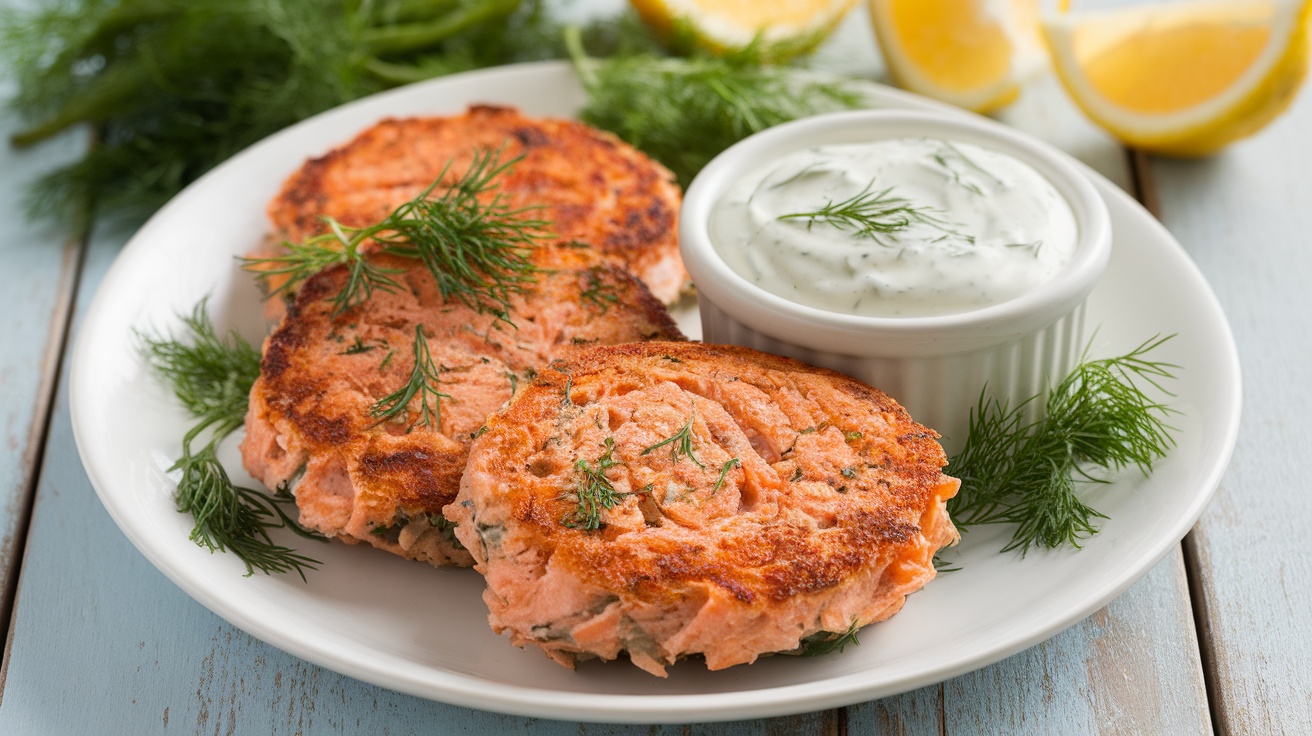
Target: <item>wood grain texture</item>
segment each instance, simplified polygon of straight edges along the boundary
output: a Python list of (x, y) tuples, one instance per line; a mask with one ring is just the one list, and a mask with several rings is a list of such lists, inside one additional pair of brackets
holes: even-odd
[[(624, 734), (836, 734), (844, 724), (849, 734), (1084, 733), (1205, 733), (1209, 725), (1181, 557), (1172, 555), (1115, 603), (1050, 641), (983, 670), (940, 685), (846, 709), (843, 720), (833, 711), (788, 718), (692, 726), (634, 727), (568, 723), (503, 716), (421, 700), (358, 682), (291, 657), (236, 630), (191, 600), (143, 559), (112, 523), (91, 490), (73, 446), (65, 395), (62, 390), (47, 446), (48, 462), (40, 482), (14, 623), (14, 643), (5, 660), (9, 673), (0, 702), (0, 733), (395, 734), (421, 733)], [(1001, 118), (1063, 147), (1128, 188), (1123, 151), (1062, 104), (1053, 80), (1042, 80)], [(873, 42), (860, 14), (841, 32), (859, 53), (832, 52), (849, 70), (875, 77)], [(119, 245), (115, 237), (94, 239), (79, 300), (83, 307)]]
[(1178, 549), (1115, 602), (1050, 640), (996, 664), (946, 682), (894, 698), (848, 709), (849, 734), (957, 735), (974, 734), (1176, 734), (1190, 736), (1211, 731), (1181, 556)]
[(1290, 112), (1265, 131), (1210, 159), (1195, 161), (1150, 160), (1160, 197), (1161, 217), (1207, 277), (1227, 313), (1239, 351), (1244, 379), (1244, 416), (1232, 462), (1216, 496), (1192, 534), (1188, 549), (1196, 583), (1203, 641), (1209, 661), (1217, 728), (1223, 734), (1275, 733), (1312, 734), (1312, 584), (1312, 558), (1302, 537), (1312, 512), (1312, 499), (1295, 461), (1305, 455), (1312, 433), (1312, 372), (1307, 368), (1312, 339), (1308, 282), (1312, 275), (1312, 116), (1312, 94), (1305, 88)]
[(1153, 734), (1189, 736), (1211, 732), (1181, 553), (1177, 550), (1113, 603), (1054, 638), (1000, 663), (944, 683), (946, 734), (962, 734)]
[[(74, 159), (85, 147), (85, 134), (70, 134), (33, 149), (19, 151), (7, 146), (8, 137), (19, 130), (20, 122), (12, 112), (0, 106), (0, 220), (4, 225), (0, 230), (0, 290), (9, 305), (5, 319), (0, 320), (0, 446), (0, 621), (8, 622), (18, 562), (30, 508), (30, 502), (45, 432), (75, 283), (81, 243), (45, 223), (29, 222), (22, 202), (31, 184), (44, 174)], [(0, 99), (8, 98), (13, 89), (0, 83)]]

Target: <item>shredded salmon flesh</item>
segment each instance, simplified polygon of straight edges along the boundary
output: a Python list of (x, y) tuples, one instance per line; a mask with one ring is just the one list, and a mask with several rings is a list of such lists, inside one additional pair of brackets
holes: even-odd
[(711, 670), (752, 662), (762, 654), (796, 650), (808, 636), (838, 633), (889, 617), (934, 575), (933, 554), (958, 539), (945, 508), (960, 482), (942, 473), (946, 459), (935, 432), (916, 423), (884, 393), (841, 374), (744, 348), (672, 341), (595, 347), (554, 365), (487, 423), (487, 430), (473, 442), (458, 498), (444, 513), (486, 580), (491, 625), (518, 646), (533, 645), (566, 667), (586, 658), (613, 659), (624, 651), (635, 665), (659, 676), (680, 657), (700, 653)]
[(322, 216), (330, 216), (348, 226), (363, 227), (379, 222), (397, 207), (419, 195), (444, 173), (449, 185), (467, 170), (477, 151), (499, 152), (501, 161), (523, 158), (497, 180), (498, 188), (486, 196), (501, 194), (511, 208), (532, 208), (525, 216), (550, 221), (548, 244), (585, 243), (638, 276), (663, 303), (671, 303), (692, 284), (678, 252), (677, 217), (682, 195), (669, 170), (610, 134), (571, 120), (526, 117), (513, 108), (479, 105), (458, 116), (386, 119), (370, 127), (344, 146), (309, 161), (290, 177), (267, 209), (276, 240), (299, 241), (327, 230)]
[[(420, 262), (386, 255), (369, 256), (377, 267), (391, 269), (401, 288), (393, 292), (375, 290), (370, 299), (335, 316), (331, 300), (348, 278), (345, 266), (327, 269), (305, 282), (279, 328), (265, 341), (261, 375), (252, 390), (242, 454), (245, 468), (270, 488), (291, 487), (304, 525), (348, 542), (363, 542), (404, 556), (441, 565), (472, 565), (472, 560), (440, 512), (456, 496), (470, 443), (488, 416), (535, 379), (537, 369), (588, 346), (654, 339), (684, 339), (664, 308), (636, 278), (586, 249), (559, 249), (529, 292), (514, 298), (508, 317), (514, 328), (459, 303), (443, 301), (433, 277)], [(421, 325), (437, 374), (437, 426), (419, 423), (422, 397), (415, 397), (394, 420), (380, 422), (373, 414), (378, 402), (405, 385), (414, 367), (413, 347)], [(583, 292), (603, 292), (614, 299), (584, 299)]]

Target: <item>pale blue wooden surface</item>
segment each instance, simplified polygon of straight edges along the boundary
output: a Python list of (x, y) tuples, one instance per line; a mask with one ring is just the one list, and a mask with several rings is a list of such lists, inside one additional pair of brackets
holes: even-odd
[[(1298, 212), (1312, 202), (1312, 149), (1301, 140), (1312, 127), (1312, 106), (1306, 94), (1297, 111), (1262, 138), (1203, 165), (1154, 163), (1165, 220), (1203, 267), (1233, 320), (1246, 372), (1246, 424), (1233, 468), (1189, 549), (1202, 596), (1191, 600), (1180, 554), (1173, 554), (1112, 605), (1044, 644), (972, 674), (882, 701), (793, 718), (653, 729), (536, 720), (497, 715), (429, 702), (366, 685), (288, 656), (234, 629), (195, 603), (151, 567), (117, 530), (90, 489), (73, 446), (64, 391), (58, 393), (22, 574), (0, 693), (0, 735), (110, 733), (300, 734), (515, 733), (760, 733), (851, 734), (1094, 733), (1206, 733), (1211, 727), (1202, 667), (1210, 664), (1211, 704), (1225, 733), (1312, 733), (1308, 621), (1310, 557), (1299, 543), (1298, 524), (1312, 508), (1293, 475), (1295, 454), (1312, 438), (1312, 389), (1307, 388), (1308, 298), (1299, 281), (1312, 277), (1312, 214)], [(52, 382), (54, 364), (40, 365), (50, 343), (49, 322), (71, 295), (61, 290), (73, 267), (58, 243), (40, 242), (16, 220), (0, 236), (11, 269), (0, 270), (0, 289), (24, 295), (17, 318), (4, 324), (0, 369), (0, 407), (6, 434), (0, 457), (0, 492), (12, 507), (26, 483), (26, 440), (42, 412), (40, 385)], [(1039, 84), (1002, 118), (1058, 144), (1128, 188), (1125, 156), (1118, 146), (1080, 120), (1054, 91)], [(16, 167), (0, 151), (0, 211), (11, 206), (22, 178), (73, 151), (22, 154)], [(122, 238), (105, 234), (93, 240), (78, 301), (83, 309)], [(843, 32), (849, 43), (864, 44), (866, 29), (851, 23)], [(1196, 603), (1207, 635), (1200, 649), (1191, 610)], [(835, 54), (863, 69), (873, 56)], [(9, 525), (25, 521), (15, 511), (4, 516)]]
[(1312, 493), (1299, 463), (1307, 458), (1312, 430), (1312, 198), (1312, 95), (1306, 87), (1292, 110), (1263, 133), (1210, 160), (1191, 162), (1151, 160), (1163, 222), (1173, 231), (1213, 285), (1234, 330), (1244, 376), (1244, 415), (1234, 459), (1216, 496), (1193, 533), (1187, 549), (1201, 585), (1198, 602), (1214, 681), (1214, 705), (1220, 732), (1312, 734), (1312, 555), (1304, 535), (1312, 512)]
[[(7, 591), (31, 491), (33, 465), (45, 438), (40, 435), (48, 409), (66, 321), (66, 306), (71, 298), (79, 245), (51, 228), (26, 221), (22, 199), (32, 181), (53, 167), (76, 158), (84, 147), (85, 137), (72, 135), (59, 138), (36, 151), (22, 153), (0, 144), (0, 264), (0, 293), (8, 304), (0, 327), (0, 591)], [(0, 140), (7, 140), (20, 123), (12, 113), (0, 105)], [(12, 89), (0, 81), (0, 101), (9, 97)], [(8, 597), (0, 594), (0, 615), (9, 608)]]

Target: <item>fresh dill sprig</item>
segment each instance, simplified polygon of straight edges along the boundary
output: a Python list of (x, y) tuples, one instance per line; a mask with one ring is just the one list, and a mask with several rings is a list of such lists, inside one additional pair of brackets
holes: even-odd
[(346, 226), (328, 217), (329, 231), (298, 244), (286, 244), (291, 252), (280, 256), (242, 259), (244, 268), (267, 280), (276, 274), (289, 277), (273, 293), (292, 289), (326, 266), (346, 264), (349, 269), (347, 281), (333, 298), (335, 316), (369, 298), (375, 288), (391, 292), (401, 287), (389, 276), (399, 272), (372, 264), (363, 250), (370, 241), (378, 244), (389, 254), (421, 261), (431, 273), (444, 300), (455, 300), (481, 313), (490, 312), (501, 322), (509, 322), (510, 299), (533, 283), (538, 269), (529, 258), (535, 242), (546, 235), (547, 221), (527, 216), (539, 207), (511, 207), (496, 181), (523, 157), (500, 161), (500, 151), (476, 150), (468, 169), (439, 196), (433, 192), (444, 183), (453, 163), (449, 161), (431, 185), (376, 224), (358, 228)]
[(801, 645), (796, 655), (806, 657), (819, 656), (836, 652), (842, 653), (847, 645), (859, 646), (858, 631), (860, 627), (858, 621), (854, 618), (848, 629), (842, 632), (819, 632), (802, 640)]
[[(177, 511), (191, 514), (196, 523), (188, 538), (212, 551), (232, 551), (244, 562), (249, 576), (257, 569), (267, 574), (295, 571), (304, 579), (306, 569), (315, 569), (319, 562), (273, 542), (268, 531), (285, 527), (306, 538), (323, 539), (299, 526), (281, 507), (292, 500), (289, 494), (269, 495), (234, 485), (216, 456), (221, 442), (244, 424), (250, 390), (260, 371), (260, 353), (234, 332), (220, 337), (207, 314), (207, 299), (202, 299), (189, 315), (182, 315), (186, 338), (168, 338), (139, 335), (143, 356), (168, 383), (187, 411), (199, 420), (182, 438), (182, 457), (168, 470), (181, 472), (175, 496)], [(196, 450), (196, 443), (206, 435), (209, 439)]]
[(440, 400), (451, 396), (438, 390), (440, 383), (440, 371), (433, 361), (422, 323), (415, 327), (415, 337), (412, 350), (413, 362), (412, 371), (405, 385), (373, 404), (370, 410), (370, 416), (377, 419), (379, 423), (391, 420), (409, 419), (410, 403), (417, 395), (421, 398), (418, 418), (408, 424), (407, 431), (418, 425), (441, 429)]
[(700, 468), (705, 468), (704, 464), (695, 456), (692, 440), (693, 417), (690, 416), (687, 422), (681, 430), (670, 437), (644, 449), (640, 454), (645, 456), (664, 446), (671, 445), (672, 463), (677, 464), (681, 456), (686, 456), (696, 465)]
[(973, 243), (973, 238), (962, 234), (955, 229), (955, 224), (946, 219), (943, 212), (933, 207), (913, 205), (910, 200), (892, 194), (893, 186), (876, 192), (873, 178), (859, 193), (839, 202), (829, 200), (817, 210), (780, 215), (778, 220), (805, 220), (808, 231), (816, 222), (822, 222), (837, 228), (853, 231), (858, 238), (870, 238), (883, 245), (891, 245), (885, 236), (894, 236), (916, 225), (923, 225), (947, 235)]
[(1033, 546), (1054, 548), (1067, 544), (1077, 548), (1082, 540), (1097, 533), (1096, 520), (1108, 518), (1084, 502), (1077, 493), (1078, 482), (1104, 483), (1103, 479), (1092, 474), (1094, 468), (1116, 471), (1135, 465), (1145, 476), (1175, 443), (1165, 418), (1176, 411), (1150, 397), (1141, 382), (1169, 395), (1162, 382), (1173, 378), (1177, 365), (1146, 359), (1147, 354), (1171, 338), (1154, 337), (1124, 355), (1095, 361), (1085, 359), (1048, 396), (1043, 417), (1031, 422), (1025, 418), (1035, 397), (1013, 408), (983, 395), (971, 414), (968, 439), (962, 451), (950, 463), (946, 471), (962, 479), (962, 490), (948, 504), (954, 523), (961, 529), (980, 524), (1013, 524), (1016, 531), (1003, 551), (1019, 549), (1023, 555)]
[(618, 297), (613, 286), (602, 280), (600, 273), (601, 267), (594, 266), (587, 271), (586, 276), (587, 284), (585, 289), (580, 294), (581, 299), (596, 306), (602, 314), (606, 314), (611, 306), (618, 302)]
[(347, 355), (353, 355), (365, 353), (371, 351), (379, 346), (376, 345), (366, 345), (361, 338), (357, 336), (352, 344), (342, 351), (340, 354)]
[(346, 265), (348, 273), (346, 283), (331, 299), (334, 305), (333, 317), (372, 297), (373, 289), (391, 292), (401, 287), (391, 276), (401, 271), (381, 267), (369, 261), (362, 249), (374, 234), (371, 228), (350, 228), (330, 217), (322, 217), (323, 221), (329, 226), (329, 231), (309, 238), (301, 243), (284, 242), (283, 246), (290, 252), (275, 256), (240, 258), (242, 268), (255, 274), (256, 278), (267, 285), (276, 277), (286, 277), (277, 287), (268, 290), (269, 297), (294, 291), (307, 279), (325, 268), (341, 264)]
[(998, 184), (1002, 183), (996, 176), (981, 166), (952, 143), (944, 141), (940, 150), (933, 155), (934, 160), (952, 176), (955, 183), (979, 196), (983, 196), (987, 193), (977, 183), (966, 181), (961, 175), (966, 171), (972, 171), (989, 179)]
[(623, 54), (604, 59), (586, 56), (578, 28), (566, 28), (566, 47), (590, 100), (580, 115), (583, 121), (612, 132), (656, 159), (674, 172), (680, 184), (686, 187), (698, 171), (717, 154), (747, 136), (780, 123), (821, 112), (861, 107), (861, 95), (837, 82), (799, 75), (795, 69), (768, 63), (768, 50), (758, 44), (722, 57), (700, 55), (689, 58), (667, 58), (648, 53)]
[(624, 497), (635, 493), (616, 491), (605, 471), (621, 463), (613, 458), (614, 438), (607, 437), (604, 443), (605, 451), (593, 464), (581, 458), (575, 464), (580, 476), (577, 485), (572, 493), (561, 496), (576, 503), (574, 510), (563, 516), (561, 522), (565, 527), (592, 531), (602, 528), (601, 514), (617, 505)]
[(716, 482), (713, 487), (711, 496), (716, 495), (723, 485), (730, 470), (741, 465), (740, 458), (734, 457), (723, 464)]
[(480, 313), (489, 312), (507, 323), (511, 297), (522, 292), (535, 281), (536, 268), (529, 256), (536, 241), (546, 236), (547, 221), (526, 216), (540, 207), (511, 207), (505, 195), (498, 191), (497, 179), (520, 160), (522, 156), (501, 162), (501, 151), (478, 150), (466, 172), (439, 197), (430, 196), (450, 171), (449, 161), (436, 181), (417, 197), (397, 208), (386, 220), (367, 229), (389, 254), (421, 260), (429, 269), (444, 300), (455, 299)]

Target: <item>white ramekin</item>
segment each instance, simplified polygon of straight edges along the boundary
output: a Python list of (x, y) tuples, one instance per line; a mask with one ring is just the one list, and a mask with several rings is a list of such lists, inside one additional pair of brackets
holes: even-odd
[[(905, 111), (857, 111), (816, 116), (781, 125), (750, 137), (721, 153), (698, 174), (684, 197), (679, 228), (682, 257), (698, 289), (704, 341), (711, 343), (731, 343), (789, 356), (846, 373), (886, 392), (908, 409), (914, 419), (938, 431), (949, 453), (959, 450), (967, 435), (969, 416), (987, 385), (988, 394), (1012, 406), (1049, 388), (1073, 369), (1085, 344), (1084, 323), (1086, 298), (1106, 268), (1111, 248), (1110, 222), (1105, 203), (1069, 157), (1054, 148), (985, 119)], [(930, 137), (970, 143), (1012, 155), (1040, 172), (1070, 204), (1078, 227), (1078, 244), (1070, 262), (1051, 280), (1014, 300), (967, 312), (942, 316), (895, 318), (848, 315), (797, 304), (763, 290), (733, 271), (716, 252), (709, 235), (709, 216), (724, 192), (740, 179), (775, 159), (812, 146), (868, 142), (902, 137)]]

